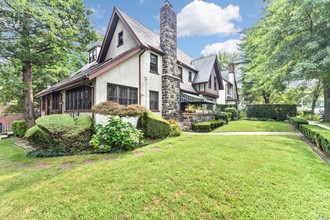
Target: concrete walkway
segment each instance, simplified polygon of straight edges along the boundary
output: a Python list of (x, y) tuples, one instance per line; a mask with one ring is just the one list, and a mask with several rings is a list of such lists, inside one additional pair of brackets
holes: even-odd
[(315, 125), (321, 127), (325, 129), (330, 130), (330, 127), (322, 124), (318, 124), (320, 123), (313, 121), (309, 121), (307, 122), (311, 125)]
[(217, 135), (228, 136), (241, 135), (256, 136), (260, 135), (259, 136), (265, 135), (272, 136), (276, 135), (293, 136), (303, 136), (301, 133), (297, 132), (219, 132), (215, 133), (211, 132), (207, 133), (191, 132), (183, 132), (184, 134), (195, 135)]

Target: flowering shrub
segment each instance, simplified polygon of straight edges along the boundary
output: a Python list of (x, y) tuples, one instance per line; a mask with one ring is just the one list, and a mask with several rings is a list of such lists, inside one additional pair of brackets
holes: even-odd
[(92, 139), (92, 143), (96, 152), (102, 152), (100, 153), (109, 152), (115, 150), (128, 150), (132, 149), (142, 142), (143, 138), (143, 133), (137, 129), (130, 123), (124, 122), (121, 118), (116, 116), (117, 117), (110, 117), (106, 126), (98, 125), (96, 127), (96, 133)]

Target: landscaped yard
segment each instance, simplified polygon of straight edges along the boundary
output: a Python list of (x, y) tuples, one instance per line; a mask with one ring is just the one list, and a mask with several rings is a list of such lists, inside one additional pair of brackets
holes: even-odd
[(228, 123), (230, 124), (221, 127), (213, 131), (214, 132), (292, 132), (293, 130), (292, 126), (288, 123), (281, 122), (265, 121), (255, 121), (243, 120), (239, 120), (237, 121), (232, 121)]
[(75, 156), (43, 159), (30, 159), (25, 157), (22, 150), (14, 146), (14, 139), (0, 140), (0, 219), (150, 219), (300, 219), (330, 219), (330, 187), (330, 168), (306, 145), (296, 137), (286, 136), (219, 136), (196, 136), (184, 135), (180, 137), (168, 139), (158, 143), (119, 155), (118, 160), (108, 154)]

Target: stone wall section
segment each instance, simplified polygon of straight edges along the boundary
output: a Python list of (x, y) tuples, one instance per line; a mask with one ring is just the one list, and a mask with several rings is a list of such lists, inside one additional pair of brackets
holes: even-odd
[(162, 116), (165, 118), (179, 119), (180, 101), (180, 79), (178, 75), (177, 64), (177, 18), (176, 14), (173, 9), (172, 5), (166, 0), (165, 0), (163, 6), (160, 10), (160, 42), (161, 46), (164, 51), (164, 54), (162, 58), (163, 63), (162, 72)]

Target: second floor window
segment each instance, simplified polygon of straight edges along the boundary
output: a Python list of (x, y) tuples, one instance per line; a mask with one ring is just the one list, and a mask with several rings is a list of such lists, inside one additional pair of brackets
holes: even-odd
[(211, 88), (212, 88), (211, 76), (208, 82), (208, 87)]
[(192, 72), (189, 71), (188, 80), (190, 82), (192, 82)]
[(214, 90), (217, 90), (217, 79), (215, 75), (214, 80)]
[(182, 83), (183, 80), (183, 71), (182, 67), (178, 67), (179, 79), (180, 77)]
[(123, 33), (124, 32), (119, 32), (118, 35), (118, 46), (120, 46), (124, 44)]
[(152, 72), (156, 72), (157, 74), (158, 70), (158, 59), (157, 55), (151, 54), (150, 55), (150, 71)]

